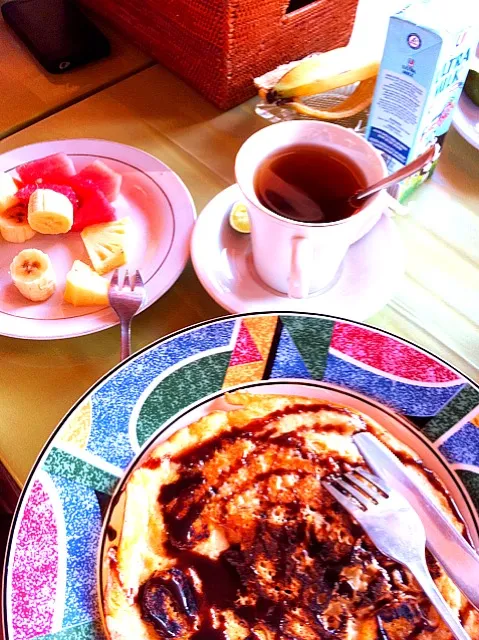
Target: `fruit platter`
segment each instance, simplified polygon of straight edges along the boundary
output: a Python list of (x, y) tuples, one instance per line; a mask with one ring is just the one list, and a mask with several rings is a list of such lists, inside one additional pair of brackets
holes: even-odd
[[(38, 160), (33, 160), (17, 167), (18, 180), (5, 173), (0, 174), (0, 233), (5, 241), (16, 244), (22, 244), (38, 235), (57, 235), (79, 230), (92, 267), (77, 259), (67, 274), (64, 301), (77, 306), (108, 305), (108, 281), (101, 276), (127, 263), (128, 218), (116, 219), (115, 210), (111, 204), (119, 195), (122, 177), (101, 160), (96, 160), (77, 173), (71, 158), (64, 153), (57, 153)], [(10, 271), (13, 284), (26, 299), (36, 302), (47, 300), (56, 290), (56, 274), (48, 255), (37, 248), (22, 249), (11, 262)]]
[[(191, 197), (179, 178), (156, 158), (127, 146), (103, 141), (78, 140), (26, 146), (27, 153), (12, 152), (3, 156), (0, 173), (0, 333), (17, 337), (40, 338), (70, 337), (102, 329), (115, 324), (116, 316), (109, 307), (108, 290), (111, 274), (117, 268), (140, 269), (146, 282), (149, 302), (154, 301), (170, 287), (184, 268), (188, 257), (188, 243), (195, 216)], [(7, 164), (12, 153), (22, 161)], [(96, 144), (101, 153), (90, 152)]]

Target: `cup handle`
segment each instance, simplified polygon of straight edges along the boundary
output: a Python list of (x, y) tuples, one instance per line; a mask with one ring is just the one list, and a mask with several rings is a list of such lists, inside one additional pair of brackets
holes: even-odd
[(308, 296), (310, 288), (311, 278), (311, 274), (313, 259), (313, 252), (311, 242), (306, 238), (297, 236), (292, 238), (292, 255), (291, 268), (288, 286), (288, 296), (292, 298), (304, 298)]

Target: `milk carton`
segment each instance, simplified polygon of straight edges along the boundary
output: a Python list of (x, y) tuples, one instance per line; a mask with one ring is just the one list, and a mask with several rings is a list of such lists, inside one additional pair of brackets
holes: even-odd
[[(366, 138), (378, 149), (384, 153), (389, 171), (393, 172), (414, 159), (433, 144), (437, 144), (436, 161), (419, 174), (405, 180), (399, 186), (397, 197), (402, 201), (433, 172), (444, 138), (452, 121), (452, 113), (461, 93), (475, 45), (473, 30), (474, 24), (472, 7), (467, 1), (464, 5), (460, 0), (417, 0), (390, 18), (389, 27), (382, 61), (366, 131)], [(472, 6), (478, 0), (471, 0)]]

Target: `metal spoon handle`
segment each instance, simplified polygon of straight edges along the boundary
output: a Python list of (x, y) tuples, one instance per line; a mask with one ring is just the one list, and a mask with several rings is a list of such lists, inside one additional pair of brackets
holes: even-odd
[(363, 199), (402, 180), (418, 171), (425, 165), (433, 159), (435, 152), (435, 147), (434, 145), (412, 162), (378, 182), (356, 193), (352, 198), (354, 201)]

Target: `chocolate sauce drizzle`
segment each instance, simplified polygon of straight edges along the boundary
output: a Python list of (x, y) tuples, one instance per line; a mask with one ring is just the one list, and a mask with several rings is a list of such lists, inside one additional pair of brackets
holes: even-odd
[[(154, 627), (160, 638), (177, 638), (186, 633), (194, 640), (228, 640), (226, 616), (232, 613), (244, 628), (248, 640), (259, 640), (258, 629), (268, 629), (276, 640), (302, 637), (323, 640), (337, 640), (345, 633), (350, 615), (376, 615), (379, 639), (394, 640), (399, 637), (388, 630), (398, 616), (406, 615), (411, 622), (409, 635), (401, 635), (402, 640), (414, 639), (421, 631), (433, 629), (420, 606), (426, 606), (422, 592), (413, 584), (407, 584), (402, 568), (379, 552), (350, 517), (319, 485), (322, 476), (349, 470), (350, 466), (340, 459), (317, 453), (305, 441), (305, 432), (356, 431), (367, 429), (367, 425), (358, 415), (343, 408), (321, 403), (308, 405), (294, 405), (253, 421), (245, 428), (235, 428), (175, 456), (172, 460), (181, 465), (180, 477), (176, 482), (163, 486), (158, 498), (168, 536), (167, 551), (176, 561), (174, 568), (154, 574), (142, 585), (138, 597), (143, 619)], [(266, 451), (274, 451), (272, 467), (247, 476), (247, 481), (235, 485), (235, 492), (260, 486), (261, 508), (252, 509), (252, 531), (246, 540), (232, 544), (215, 559), (196, 553), (194, 547), (209, 536), (205, 511), (214, 505), (215, 513), (226, 517), (226, 508), (231, 497), (220, 493), (224, 484), (242, 468)], [(318, 516), (346, 533), (345, 540), (324, 538), (318, 539), (315, 528), (302, 515), (303, 509), (315, 506), (294, 492), (294, 482), (316, 482), (319, 503)], [(275, 424), (281, 417), (325, 410), (355, 419), (346, 423), (301, 427), (290, 433), (276, 432)], [(210, 460), (228, 452), (240, 441), (252, 441), (254, 445), (222, 471), (215, 483), (208, 482), (203, 471)], [(295, 479), (287, 500), (277, 503), (268, 495), (268, 483), (275, 477), (291, 476)], [(370, 566), (375, 567), (372, 578), (363, 590), (352, 587), (346, 571), (355, 568), (360, 572)], [(282, 522), (276, 522), (270, 514), (280, 504), (282, 511)], [(151, 458), (145, 465), (155, 468), (162, 462)], [(292, 466), (284, 466), (284, 459), (286, 455)], [(442, 484), (435, 487), (444, 493)], [(414, 598), (414, 606), (408, 604)]]

